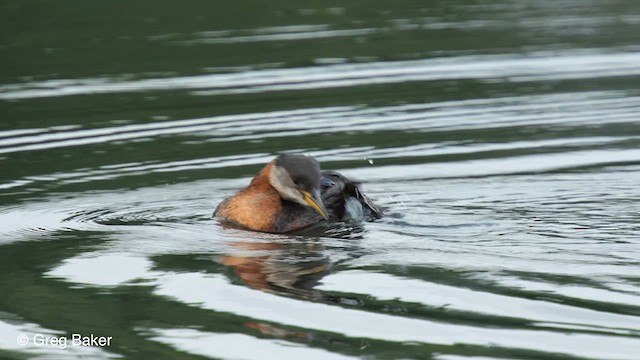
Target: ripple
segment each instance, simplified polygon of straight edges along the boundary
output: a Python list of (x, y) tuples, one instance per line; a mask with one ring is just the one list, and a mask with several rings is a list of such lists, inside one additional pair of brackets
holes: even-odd
[(35, 209), (13, 208), (6, 209), (0, 209), (0, 223), (2, 226), (0, 229), (0, 243), (5, 243), (27, 238), (38, 238), (49, 234), (53, 232), (63, 231), (67, 231), (75, 229), (89, 230), (94, 228), (93, 225), (85, 222), (77, 221), (68, 218), (68, 214), (62, 211), (43, 208)]
[[(633, 316), (626, 316), (578, 308), (567, 305), (476, 291), (460, 287), (430, 283), (415, 279), (397, 277), (387, 274), (354, 270), (329, 275), (323, 279), (323, 284), (318, 288), (324, 291), (336, 291), (344, 293), (358, 293), (384, 300), (398, 299), (404, 302), (419, 303), (436, 308), (440, 307), (465, 312), (472, 312), (504, 317), (510, 317), (534, 321), (541, 324), (545, 322), (554, 323), (556, 327), (579, 325), (584, 329), (603, 330), (632, 335), (640, 333), (640, 318)], [(542, 292), (549, 289), (538, 288), (536, 291)], [(609, 293), (605, 298), (610, 298), (614, 294)], [(501, 281), (501, 285), (508, 285)], [(639, 302), (635, 299), (635, 305)], [(600, 293), (599, 299), (603, 298)]]
[[(394, 130), (400, 127), (406, 131), (410, 130), (443, 132), (464, 129), (492, 129), (519, 126), (547, 126), (551, 125), (576, 126), (609, 123), (632, 123), (640, 105), (640, 97), (618, 92), (588, 92), (518, 97), (453, 101), (425, 104), (414, 104), (376, 108), (344, 107), (329, 107), (255, 113), (117, 126), (95, 129), (86, 129), (0, 139), (0, 154), (96, 144), (190, 133), (210, 137), (209, 141), (223, 142), (309, 135), (318, 133), (363, 132)], [(327, 128), (326, 123), (333, 123), (332, 128)]]
[(327, 38), (364, 36), (376, 33), (379, 29), (371, 28), (332, 30), (326, 25), (295, 25), (291, 26), (262, 28), (246, 31), (250, 34), (244, 35), (234, 35), (229, 32), (204, 32), (195, 35), (200, 39), (184, 41), (180, 43), (186, 45), (201, 44), (224, 44), (247, 43), (277, 41), (309, 40)]
[[(171, 187), (164, 186), (125, 192), (121, 190), (93, 192), (70, 198), (53, 195), (49, 198), (25, 203), (19, 206), (0, 208), (0, 242), (10, 243), (16, 241), (38, 238), (58, 232), (77, 231), (88, 231), (110, 233), (140, 226), (159, 226), (177, 224), (188, 226), (204, 219), (209, 219), (213, 210), (210, 200), (204, 201), (207, 188), (201, 188), (197, 191), (190, 187), (185, 189), (181, 184)], [(198, 199), (189, 205), (182, 203), (187, 198)], [(182, 230), (175, 228), (173, 232), (177, 234)]]
[[(429, 321), (375, 313), (320, 304), (316, 304), (259, 293), (237, 286), (229, 285), (227, 281), (218, 276), (204, 276), (200, 274), (179, 274), (160, 277), (156, 294), (167, 296), (198, 307), (240, 315), (310, 329), (315, 329), (343, 334), (349, 337), (379, 339), (400, 342), (415, 342), (447, 345), (462, 344), (538, 350), (540, 343), (548, 344), (556, 352), (588, 357), (614, 357), (624, 359), (632, 359), (633, 348), (640, 350), (637, 340), (620, 337), (580, 334), (565, 335), (548, 331), (505, 330), (446, 324)], [(395, 330), (389, 333), (390, 328)]]
[(640, 75), (640, 52), (614, 52), (593, 49), (589, 51), (537, 52), (522, 58), (514, 58), (509, 55), (481, 55), (392, 62), (378, 62), (359, 64), (342, 64), (301, 68), (256, 70), (233, 74), (220, 74), (124, 81), (114, 81), (102, 78), (73, 80), (69, 79), (0, 86), (0, 100), (10, 100), (79, 95), (172, 90), (199, 90), (198, 95), (241, 94), (281, 91), (303, 90), (412, 82), (469, 79), (514, 82), (584, 79)]
[(152, 339), (189, 353), (204, 356), (219, 358), (250, 359), (302, 359), (337, 359), (341, 360), (358, 358), (342, 355), (321, 349), (317, 349), (302, 346), (296, 343), (282, 340), (274, 340), (262, 339), (242, 334), (229, 334), (206, 332), (190, 329), (148, 329), (153, 335)]

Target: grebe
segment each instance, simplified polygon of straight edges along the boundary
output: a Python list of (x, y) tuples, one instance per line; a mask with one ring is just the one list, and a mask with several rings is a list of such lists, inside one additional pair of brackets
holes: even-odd
[(311, 156), (284, 154), (277, 157), (265, 166), (252, 180), (249, 186), (221, 202), (212, 215), (224, 222), (255, 231), (274, 233), (286, 233), (302, 229), (325, 220), (350, 221), (372, 220), (382, 217), (382, 210), (362, 193), (357, 183), (334, 171), (321, 171), (318, 161)]

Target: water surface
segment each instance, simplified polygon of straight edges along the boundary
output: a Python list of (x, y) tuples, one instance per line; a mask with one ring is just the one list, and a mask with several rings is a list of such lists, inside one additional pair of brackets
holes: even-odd
[[(310, 4), (284, 0), (223, 5), (202, 1), (179, 5), (164, 1), (91, 3), (25, 1), (0, 5), (0, 233), (0, 358), (166, 358), (283, 359), (426, 358), (443, 360), (486, 359), (636, 359), (640, 349), (640, 89), (640, 48), (637, 41), (640, 7), (633, 2), (539, 1), (333, 1)], [(209, 216), (220, 201), (245, 185), (266, 162), (285, 150), (317, 156), (325, 169), (334, 169), (363, 182), (365, 192), (388, 210), (386, 218), (351, 231), (317, 236), (268, 235), (223, 228)], [(75, 333), (114, 337), (110, 347), (39, 346), (32, 341), (35, 334), (70, 337)], [(26, 345), (17, 344), (22, 333), (31, 341)]]

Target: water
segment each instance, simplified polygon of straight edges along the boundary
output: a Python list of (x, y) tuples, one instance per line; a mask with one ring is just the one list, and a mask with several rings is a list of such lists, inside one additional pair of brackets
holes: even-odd
[[(635, 2), (553, 1), (401, 1), (300, 3), (292, 1), (176, 4), (164, 1), (114, 2), (15, 2), (0, 5), (0, 265), (0, 358), (204, 358), (267, 359), (428, 358), (442, 360), (486, 359), (637, 359), (640, 352), (640, 89), (639, 4)], [(335, 169), (362, 181), (365, 192), (387, 210), (387, 217), (350, 234), (316, 237), (268, 235), (221, 228), (210, 216), (217, 203), (240, 188), (277, 152), (302, 152), (317, 156), (325, 169)], [(71, 346), (72, 334), (113, 337), (109, 346)], [(68, 338), (67, 346), (37, 343), (35, 335)], [(17, 344), (22, 333), (28, 344)]]

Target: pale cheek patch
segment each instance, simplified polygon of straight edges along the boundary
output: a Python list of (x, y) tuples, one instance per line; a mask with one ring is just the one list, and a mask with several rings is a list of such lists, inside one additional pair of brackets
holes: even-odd
[(279, 193), (282, 198), (287, 200), (296, 202), (303, 205), (308, 206), (301, 194), (295, 189), (295, 185), (287, 172), (279, 167), (275, 166), (270, 173), (269, 178), (271, 184)]

